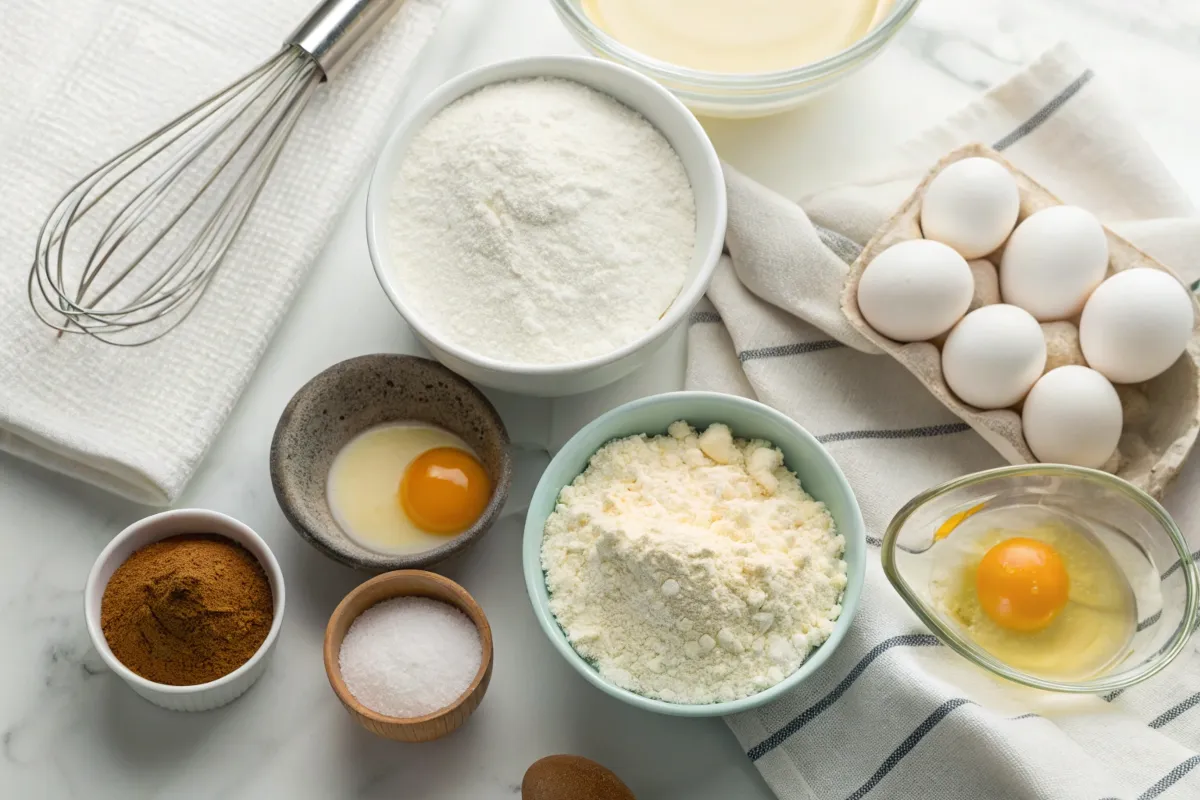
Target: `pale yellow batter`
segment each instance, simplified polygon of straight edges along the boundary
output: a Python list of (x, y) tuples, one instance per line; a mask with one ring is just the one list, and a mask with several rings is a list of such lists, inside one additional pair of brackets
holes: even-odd
[(597, 25), (626, 46), (657, 59), (696, 70), (727, 73), (757, 73), (784, 70), (807, 64), (837, 53), (863, 37), (888, 12), (893, 0), (582, 0), (583, 10)]

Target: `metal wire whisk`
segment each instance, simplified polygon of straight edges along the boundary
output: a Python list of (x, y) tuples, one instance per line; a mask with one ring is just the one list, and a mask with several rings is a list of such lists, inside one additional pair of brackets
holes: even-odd
[(286, 41), (279, 54), (91, 172), (63, 196), (41, 227), (28, 283), (29, 301), (39, 319), (62, 333), (83, 334), (113, 345), (136, 346), (157, 340), (180, 324), (196, 306), (242, 228), (315, 87), (334, 74), (399, 7), (404, 0), (325, 0)]

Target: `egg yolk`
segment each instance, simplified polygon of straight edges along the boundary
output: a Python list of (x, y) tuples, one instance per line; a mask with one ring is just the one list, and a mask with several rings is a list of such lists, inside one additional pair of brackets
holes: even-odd
[(1047, 627), (1068, 602), (1069, 578), (1061, 557), (1054, 548), (1038, 540), (1019, 537), (1002, 541), (991, 548), (982, 558), (976, 571), (976, 591), (982, 609), (996, 624), (1006, 629), (1024, 632), (1033, 632)]
[(451, 447), (441, 447), (426, 451), (412, 461), (405, 471), (399, 487), (399, 497), (402, 508), (414, 525), (427, 533), (454, 534), (464, 531), (482, 515), (491, 495), (490, 481), (481, 464), (470, 453)]

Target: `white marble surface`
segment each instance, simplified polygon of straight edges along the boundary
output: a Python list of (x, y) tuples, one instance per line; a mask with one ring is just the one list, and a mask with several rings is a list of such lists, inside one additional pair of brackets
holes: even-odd
[[(514, 798), (526, 765), (544, 754), (575, 751), (612, 766), (644, 799), (767, 798), (770, 793), (721, 721), (667, 719), (628, 709), (589, 687), (563, 664), (537, 630), (521, 584), (518, 551), (522, 503), (540, 469), (540, 455), (523, 459), (509, 515), (477, 549), (447, 571), (471, 590), (489, 613), (498, 638), (495, 676), (487, 698), (468, 726), (448, 739), (421, 747), (378, 741), (354, 726), (327, 688), (319, 645), (327, 616), (341, 596), (364, 577), (330, 562), (295, 536), (276, 507), (267, 475), (267, 448), (276, 418), (292, 392), (314, 373), (343, 358), (369, 352), (419, 350), (374, 283), (362, 235), (362, 191), (350, 206), (239, 406), (179, 505), (205, 506), (233, 514), (261, 532), (279, 557), (290, 589), (287, 615), (276, 657), (259, 686), (229, 708), (192, 717), (159, 710), (134, 696), (92, 654), (82, 620), (81, 586), (95, 556), (112, 534), (148, 511), (1, 455), (0, 464), (0, 643), (0, 797), (445, 798)], [(952, 110), (1058, 38), (1068, 38), (1107, 82), (1185, 186), (1200, 201), (1200, 154), (1194, 146), (1200, 107), (1186, 100), (1200, 82), (1200, 11), (1193, 0), (928, 0), (885, 55), (837, 90), (795, 113), (757, 122), (706, 122), (723, 158), (792, 197), (829, 184)], [(456, 0), (411, 80), (398, 117), (440, 82), (470, 67), (511, 56), (578, 52), (544, 0)], [(516, 440), (536, 444), (559, 441), (600, 411), (635, 396), (680, 386), (684, 344), (679, 337), (651, 365), (627, 381), (589, 396), (556, 402), (495, 396)]]

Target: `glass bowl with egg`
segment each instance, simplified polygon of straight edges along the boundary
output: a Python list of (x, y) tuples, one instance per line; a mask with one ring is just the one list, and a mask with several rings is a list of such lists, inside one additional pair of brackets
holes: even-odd
[(552, 0), (553, 6), (570, 33), (591, 52), (634, 69), (663, 84), (698, 114), (722, 117), (759, 117), (787, 111), (846, 77), (876, 56), (916, 10), (919, 0), (854, 0), (842, 3), (786, 3), (758, 0), (749, 4), (727, 0), (706, 0), (700, 3), (663, 0)]
[(998, 676), (1036, 688), (1069, 693), (1105, 693), (1129, 687), (1161, 671), (1183, 650), (1197, 620), (1198, 576), (1186, 542), (1167, 512), (1151, 497), (1124, 480), (1097, 470), (1050, 464), (1003, 467), (973, 474), (926, 491), (906, 504), (891, 521), (882, 544), (882, 563), (886, 576), (919, 618), (951, 649)]

